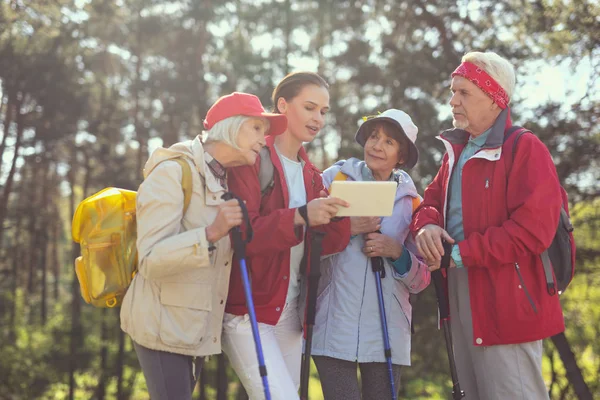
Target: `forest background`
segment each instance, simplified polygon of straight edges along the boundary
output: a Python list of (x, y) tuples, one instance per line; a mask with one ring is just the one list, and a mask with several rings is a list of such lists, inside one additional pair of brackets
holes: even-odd
[[(434, 136), (451, 126), (449, 108), (449, 76), (467, 50), (492, 50), (509, 59), (517, 69), (517, 88), (512, 105), (513, 121), (534, 131), (550, 149), (563, 184), (569, 193), (578, 249), (577, 274), (570, 288), (561, 296), (567, 327), (567, 343), (544, 342), (544, 374), (552, 399), (589, 399), (600, 394), (600, 163), (600, 89), (600, 6), (593, 0), (555, 0), (459, 1), (433, 0), (297, 1), (293, 0), (173, 1), (149, 0), (0, 0), (0, 399), (148, 399), (144, 381), (130, 341), (119, 329), (117, 309), (96, 309), (82, 302), (72, 264), (80, 249), (70, 239), (70, 221), (77, 203), (107, 185), (137, 190), (145, 161), (152, 150), (198, 134), (206, 111), (219, 96), (236, 90), (254, 93), (268, 106), (273, 86), (288, 72), (304, 69), (319, 72), (331, 84), (331, 107), (326, 127), (307, 149), (318, 167), (325, 168), (337, 160), (362, 154), (352, 139), (362, 117), (393, 107), (407, 111), (419, 127), (420, 162), (411, 173), (421, 193), (438, 169), (444, 147)], [(437, 316), (433, 287), (414, 297), (414, 325), (412, 366), (403, 370), (401, 393), (403, 399), (449, 399), (450, 383), (443, 337), (436, 328)], [(245, 399), (245, 394), (224, 356), (217, 356), (207, 362), (195, 394), (196, 399)], [(322, 398), (316, 371), (311, 382), (312, 399)]]

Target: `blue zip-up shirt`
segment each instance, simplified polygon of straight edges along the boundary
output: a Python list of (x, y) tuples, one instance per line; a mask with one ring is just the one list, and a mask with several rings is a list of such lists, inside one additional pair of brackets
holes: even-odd
[(470, 138), (460, 155), (457, 163), (454, 169), (450, 180), (449, 197), (448, 214), (446, 226), (446, 230), (456, 243), (453, 247), (452, 252), (452, 258), (458, 268), (463, 267), (462, 259), (457, 242), (464, 240), (462, 200), (462, 174), (463, 168), (469, 158), (470, 158), (482, 148), (486, 141), (491, 129), (489, 129), (476, 138)]

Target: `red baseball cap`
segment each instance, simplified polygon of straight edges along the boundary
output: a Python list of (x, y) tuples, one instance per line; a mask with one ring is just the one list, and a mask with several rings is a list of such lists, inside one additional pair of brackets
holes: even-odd
[(238, 115), (253, 117), (259, 117), (266, 118), (270, 124), (270, 128), (266, 135), (278, 135), (284, 132), (287, 127), (287, 118), (284, 114), (267, 113), (264, 109), (258, 97), (254, 95), (240, 92), (233, 92), (232, 94), (226, 95), (219, 98), (211, 107), (208, 111), (203, 123), (205, 129), (210, 129), (218, 122), (227, 118)]

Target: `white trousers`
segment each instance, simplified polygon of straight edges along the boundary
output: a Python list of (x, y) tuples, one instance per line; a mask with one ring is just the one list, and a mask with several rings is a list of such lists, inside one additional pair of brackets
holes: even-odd
[[(298, 392), (299, 387), (302, 349), (302, 327), (298, 309), (297, 299), (286, 304), (277, 325), (258, 323), (270, 392), (272, 400), (294, 400), (299, 399)], [(222, 348), (243, 385), (251, 400), (261, 400), (265, 399), (262, 379), (259, 372), (258, 361), (249, 315), (238, 316), (226, 313), (224, 319), (222, 341)]]

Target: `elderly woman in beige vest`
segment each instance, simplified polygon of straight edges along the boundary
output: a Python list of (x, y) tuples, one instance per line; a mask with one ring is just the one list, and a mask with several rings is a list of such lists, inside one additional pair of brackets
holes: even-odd
[[(265, 142), (264, 136), (281, 134), (287, 127), (287, 119), (284, 115), (266, 113), (257, 96), (243, 93), (233, 93), (218, 100), (208, 111), (204, 124), (206, 130), (204, 143), (200, 137), (173, 145), (169, 149), (159, 148), (151, 155), (144, 168), (145, 179), (139, 188), (137, 200), (137, 217), (139, 270), (125, 296), (121, 311), (121, 328), (131, 336), (144, 374), (150, 395), (153, 400), (169, 399), (190, 400), (204, 356), (221, 353), (221, 332), (223, 315), (227, 296), (233, 251), (228, 233), (230, 229), (242, 223), (242, 212), (237, 200), (224, 201), (221, 197), (227, 190), (226, 175), (229, 167), (253, 164)], [(184, 214), (184, 195), (182, 189), (183, 167), (172, 159), (183, 158), (191, 166), (193, 187), (189, 205)]]

